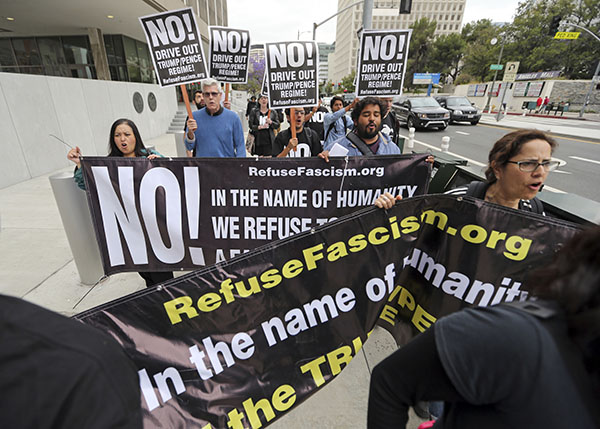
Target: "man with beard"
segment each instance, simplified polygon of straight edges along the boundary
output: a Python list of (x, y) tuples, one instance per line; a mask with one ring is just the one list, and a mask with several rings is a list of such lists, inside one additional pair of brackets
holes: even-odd
[[(193, 100), (197, 108), (197, 110), (199, 110), (205, 107), (205, 105), (202, 93), (200, 90), (196, 90), (193, 95)], [(195, 157), (195, 148), (193, 151), (187, 150), (186, 151), (187, 157)], [(190, 116), (186, 116), (186, 118), (184, 128), (184, 134), (187, 127), (187, 122)]]
[(190, 151), (196, 149), (196, 157), (246, 157), (245, 141), (241, 122), (237, 114), (221, 105), (222, 92), (219, 83), (211, 77), (202, 81), (202, 91), (206, 107), (193, 113), (193, 118), (188, 119), (185, 139), (186, 149)]
[[(291, 109), (285, 109), (287, 119), (290, 124), (290, 128), (279, 133), (275, 139), (273, 146), (272, 155), (275, 157), (304, 157), (317, 156), (321, 151), (321, 144), (318, 135), (311, 128), (304, 127), (305, 119), (305, 110), (302, 108), (295, 108), (294, 120), (291, 119)], [(291, 127), (296, 126), (296, 139), (291, 138)]]
[(378, 98), (374, 97), (365, 97), (356, 103), (351, 116), (354, 123), (354, 129), (343, 138), (334, 142), (329, 143), (325, 148), (326, 150), (319, 154), (319, 157), (324, 158), (327, 162), (329, 153), (335, 142), (348, 150), (347, 156), (365, 156), (382, 155), (401, 154), (400, 149), (386, 136), (380, 132), (381, 127), (382, 115), (386, 110), (386, 106), (384, 102)]

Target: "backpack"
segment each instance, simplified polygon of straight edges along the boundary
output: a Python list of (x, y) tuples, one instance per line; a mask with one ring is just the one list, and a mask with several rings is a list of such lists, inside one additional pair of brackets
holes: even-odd
[[(487, 182), (477, 181), (473, 181), (469, 183), (467, 190), (466, 196), (470, 196), (475, 198), (484, 199), (486, 190), (488, 186)], [(536, 196), (532, 199), (528, 201), (531, 203), (531, 212), (538, 214), (544, 214), (543, 204)]]
[[(331, 124), (330, 125), (325, 135), (324, 141), (326, 141), (330, 133), (335, 127), (335, 125), (337, 121), (336, 121)], [(342, 117), (342, 118), (344, 125), (344, 133), (347, 129), (347, 118), (345, 114)]]

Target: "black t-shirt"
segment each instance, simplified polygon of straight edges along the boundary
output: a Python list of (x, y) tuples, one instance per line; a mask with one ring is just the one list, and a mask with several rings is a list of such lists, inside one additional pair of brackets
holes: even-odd
[[(298, 145), (296, 151), (290, 151), (287, 157), (306, 157), (317, 156), (322, 150), (321, 144), (317, 134), (312, 130), (310, 128), (304, 127), (301, 133), (297, 133)], [(281, 153), (288, 144), (291, 137), (291, 130), (288, 128), (277, 135), (274, 141), (272, 155), (275, 157)]]
[(310, 120), (304, 126), (310, 128), (317, 133), (322, 144), (324, 138), (324, 126), (323, 121), (325, 114), (329, 113), (326, 107), (320, 106), (317, 110), (312, 116)]
[(123, 428), (142, 428), (141, 397), (136, 369), (116, 341), (96, 329), (16, 298), (0, 295), (0, 427), (42, 429), (49, 428)]
[(392, 142), (396, 143), (397, 131), (397, 127), (395, 122), (395, 117), (392, 112), (390, 112), (382, 119), (381, 132), (389, 137)]

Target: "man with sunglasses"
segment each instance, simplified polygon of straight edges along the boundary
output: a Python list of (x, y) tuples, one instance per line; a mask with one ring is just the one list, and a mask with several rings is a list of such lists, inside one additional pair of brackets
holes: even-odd
[(188, 119), (185, 138), (186, 149), (190, 151), (195, 149), (197, 157), (246, 157), (245, 141), (241, 122), (237, 114), (221, 105), (222, 92), (219, 83), (211, 77), (202, 81), (202, 91), (205, 107), (193, 113), (193, 117)]

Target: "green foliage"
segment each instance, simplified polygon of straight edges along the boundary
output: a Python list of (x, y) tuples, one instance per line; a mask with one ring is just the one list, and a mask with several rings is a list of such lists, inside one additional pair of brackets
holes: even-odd
[(432, 49), (428, 68), (433, 72), (440, 72), (444, 76), (451, 76), (453, 83), (462, 69), (462, 60), (464, 56), (467, 44), (460, 34), (453, 33), (448, 35), (441, 35), (434, 41)]
[[(502, 45), (502, 38), (500, 34), (503, 28), (492, 24), (489, 19), (484, 19), (472, 23), (466, 24), (463, 28), (461, 35), (466, 44), (466, 48), (463, 71), (481, 81), (492, 80), (494, 72), (489, 69), (490, 65), (497, 62)], [(494, 46), (490, 42), (495, 37), (498, 41)], [(507, 57), (503, 55), (503, 63)]]
[(340, 81), (339, 90), (335, 92), (338, 93), (342, 92), (346, 88), (347, 92), (351, 93), (355, 91), (354, 81), (356, 74), (356, 70), (353, 70), (350, 74), (342, 78), (341, 83)]
[(432, 48), (432, 44), (434, 37), (434, 33), (437, 25), (435, 20), (430, 20), (426, 18), (422, 18), (410, 25), (413, 30), (410, 42), (406, 73), (406, 77), (403, 83), (408, 87), (412, 87), (412, 77), (414, 73), (428, 72), (428, 61)]

